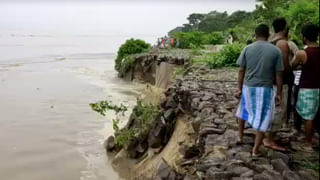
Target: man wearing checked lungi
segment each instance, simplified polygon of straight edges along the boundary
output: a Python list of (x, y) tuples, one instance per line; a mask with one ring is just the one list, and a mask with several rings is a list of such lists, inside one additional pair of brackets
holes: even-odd
[(296, 109), (298, 113), (305, 121), (306, 140), (306, 144), (301, 149), (308, 152), (313, 152), (312, 145), (313, 132), (314, 126), (317, 122), (314, 123), (314, 121), (318, 121), (320, 120), (315, 118), (318, 112), (320, 101), (319, 102), (320, 96), (320, 48), (317, 42), (318, 37), (319, 33), (319, 28), (315, 25), (307, 25), (302, 28), (303, 43), (308, 47), (305, 49), (297, 52), (292, 66), (295, 67), (302, 64), (302, 70), (299, 85), (298, 99), (297, 100)]
[[(259, 149), (265, 134), (271, 127), (275, 106), (280, 104), (281, 100), (282, 84), (282, 72), (284, 71), (284, 67), (282, 59), (282, 55), (280, 49), (267, 41), (269, 36), (269, 29), (267, 25), (261, 24), (255, 29), (256, 41), (244, 48), (239, 57), (237, 63), (240, 66), (238, 78), (238, 92), (236, 93), (236, 97), (241, 98), (236, 114), (239, 119), (239, 141), (243, 142), (243, 134), (245, 122), (249, 123), (256, 131), (255, 144), (252, 151), (252, 156), (256, 156), (259, 155)], [(273, 92), (273, 82), (276, 81), (277, 87), (277, 91)]]

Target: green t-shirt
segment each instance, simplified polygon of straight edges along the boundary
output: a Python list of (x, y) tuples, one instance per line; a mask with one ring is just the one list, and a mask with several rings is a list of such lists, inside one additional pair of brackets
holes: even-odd
[(282, 56), (280, 49), (272, 44), (266, 41), (257, 41), (245, 47), (241, 53), (237, 61), (237, 64), (246, 69), (244, 84), (248, 86), (255, 87), (272, 87), (275, 79), (276, 72), (283, 71), (284, 67), (283, 63)]

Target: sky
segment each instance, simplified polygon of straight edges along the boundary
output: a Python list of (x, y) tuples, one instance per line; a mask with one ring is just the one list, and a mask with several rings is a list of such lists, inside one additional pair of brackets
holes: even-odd
[(142, 34), (154, 36), (164, 34), (170, 30), (187, 22), (186, 17), (192, 13), (207, 13), (214, 10), (231, 13), (237, 10), (243, 10), (250, 11), (255, 8), (255, 0), (174, 0), (0, 0), (0, 34), (30, 34), (53, 35), (132, 35)]

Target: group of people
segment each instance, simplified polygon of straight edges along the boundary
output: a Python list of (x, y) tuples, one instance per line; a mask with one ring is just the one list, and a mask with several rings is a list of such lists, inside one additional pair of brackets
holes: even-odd
[[(315, 117), (319, 114), (320, 84), (320, 48), (317, 43), (319, 32), (319, 27), (315, 25), (311, 24), (303, 26), (301, 34), (305, 48), (300, 51), (295, 43), (289, 40), (289, 30), (285, 18), (279, 18), (274, 20), (272, 24), (274, 32), (273, 36), (269, 38), (269, 27), (264, 24), (258, 25), (255, 30), (256, 41), (246, 46), (241, 53), (237, 62), (240, 67), (238, 78), (238, 90), (235, 96), (241, 99), (236, 114), (239, 125), (239, 143), (243, 143), (243, 135), (245, 123), (247, 123), (256, 130), (255, 144), (252, 150), (252, 156), (260, 156), (259, 149), (262, 144), (268, 148), (281, 151), (287, 150), (276, 143), (275, 138), (276, 132), (282, 128), (287, 127), (290, 116), (291, 105), (294, 104), (294, 121), (296, 129), (300, 131), (302, 119), (305, 121), (305, 145), (300, 146), (302, 151), (313, 152), (312, 144), (314, 127), (314, 121), (320, 121)], [(294, 96), (293, 101), (291, 101), (292, 89)]]
[(158, 38), (157, 41), (157, 47), (161, 48), (165, 48), (170, 46), (171, 47), (179, 47), (179, 39), (176, 39), (172, 37), (164, 36), (165, 37)]

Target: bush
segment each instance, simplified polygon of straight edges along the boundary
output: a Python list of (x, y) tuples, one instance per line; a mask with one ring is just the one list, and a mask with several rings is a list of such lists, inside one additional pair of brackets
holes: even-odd
[(118, 51), (117, 56), (115, 62), (115, 69), (119, 72), (124, 73), (132, 67), (130, 66), (134, 63), (132, 58), (127, 58), (130, 56), (134, 54), (150, 51), (151, 45), (142, 40), (136, 39), (130, 39), (125, 41), (125, 43), (121, 45)]
[(177, 32), (173, 34), (173, 36), (175, 39), (179, 39), (179, 48), (183, 48), (200, 47), (204, 44), (206, 39), (205, 40), (205, 35), (207, 35), (203, 32), (198, 31), (195, 31), (191, 32)]
[(223, 44), (225, 39), (225, 38), (221, 32), (213, 32), (207, 35), (207, 40), (206, 44), (210, 44), (214, 45), (219, 44)]
[(173, 37), (176, 39), (179, 39), (179, 48), (185, 48), (189, 49), (191, 48), (193, 49), (202, 47), (202, 45), (209, 44), (215, 45), (218, 44), (222, 44), (224, 41), (224, 37), (222, 33), (220, 32), (213, 32), (208, 34), (200, 31), (194, 31), (190, 32), (177, 32), (173, 33)]
[(224, 46), (222, 50), (220, 52), (206, 55), (204, 58), (204, 60), (206, 63), (208, 67), (213, 68), (228, 67), (232, 66), (236, 66), (236, 61), (239, 56), (241, 52), (245, 45), (236, 43), (234, 44), (232, 44)]
[(117, 125), (119, 121), (118, 120), (114, 120), (113, 122), (113, 126), (115, 131), (115, 143), (120, 146), (125, 147), (129, 145), (130, 141), (134, 139), (135, 138), (144, 137), (148, 135), (151, 128), (151, 126), (156, 119), (160, 112), (160, 110), (159, 106), (156, 106), (150, 103), (142, 103), (139, 99), (136, 106), (133, 110), (131, 116), (133, 120), (133, 122), (132, 126), (128, 127), (124, 127), (123, 129), (119, 129), (118, 125)]

